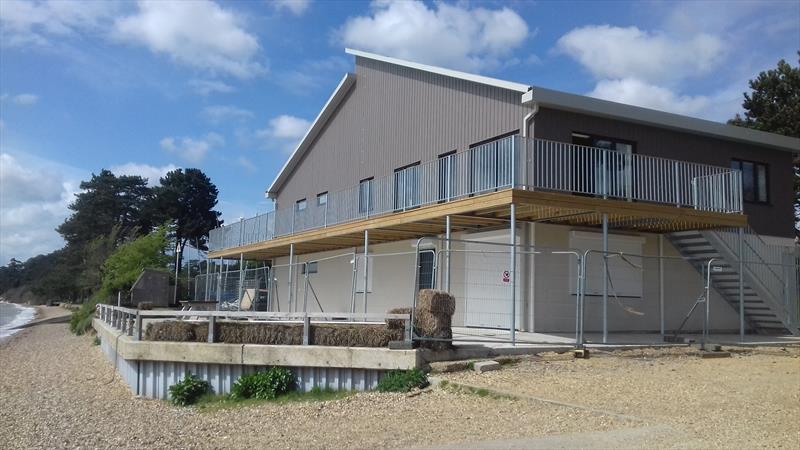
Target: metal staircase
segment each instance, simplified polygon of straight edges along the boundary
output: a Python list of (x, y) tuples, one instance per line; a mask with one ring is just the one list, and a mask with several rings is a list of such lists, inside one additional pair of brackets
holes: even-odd
[[(798, 286), (797, 249), (769, 245), (749, 229), (742, 238), (743, 258), (743, 291), (745, 319), (752, 331), (762, 334), (800, 334), (798, 319)], [(739, 236), (737, 230), (717, 231), (688, 231), (671, 233), (668, 238), (677, 250), (703, 275), (708, 259), (713, 258), (719, 260), (711, 274), (711, 283), (715, 291), (729, 303), (735, 310), (739, 312)]]

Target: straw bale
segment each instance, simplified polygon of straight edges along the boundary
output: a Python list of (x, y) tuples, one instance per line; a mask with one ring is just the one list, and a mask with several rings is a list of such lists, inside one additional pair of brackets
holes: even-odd
[[(386, 319), (386, 324), (389, 329), (404, 329), (406, 320), (400, 319)], [(411, 307), (402, 307), (400, 308), (394, 308), (389, 310), (387, 314), (410, 314), (412, 309)]]

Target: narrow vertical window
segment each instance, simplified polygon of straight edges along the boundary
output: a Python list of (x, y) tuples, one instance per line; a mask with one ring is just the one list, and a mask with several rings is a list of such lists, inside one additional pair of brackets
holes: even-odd
[(746, 202), (755, 203), (769, 203), (769, 192), (768, 169), (767, 165), (762, 163), (734, 159), (731, 162), (732, 169), (741, 170), (743, 198)]
[(373, 197), (374, 199), (373, 186), (373, 178), (371, 177), (360, 181), (359, 186), (359, 190), (358, 207), (359, 213), (364, 214), (372, 211), (374, 206)]

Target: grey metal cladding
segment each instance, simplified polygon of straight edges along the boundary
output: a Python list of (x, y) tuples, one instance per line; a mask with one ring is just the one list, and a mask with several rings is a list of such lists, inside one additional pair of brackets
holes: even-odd
[(359, 180), (391, 174), (393, 170), (411, 163), (435, 159), (438, 155), (454, 150), (464, 150), (474, 143), (519, 129), (523, 116), (530, 110), (521, 104), (518, 92), (408, 68), (366, 58), (356, 57), (356, 83), (277, 194), (278, 207), (285, 208), (301, 198), (312, 198), (324, 191), (334, 192), (357, 184)]

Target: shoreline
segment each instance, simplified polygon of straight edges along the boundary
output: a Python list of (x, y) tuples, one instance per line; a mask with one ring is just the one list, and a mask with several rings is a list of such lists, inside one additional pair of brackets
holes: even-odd
[[(19, 328), (35, 320), (40, 317), (42, 313), (37, 305), (20, 304), (6, 301), (2, 301), (1, 303), (14, 306), (18, 311), (13, 320), (4, 326), (2, 333), (10, 333), (0, 337), (0, 345), (4, 345), (14, 340), (14, 337), (22, 333), (23, 329)], [(32, 313), (28, 313), (28, 310), (32, 310)]]
[(24, 305), (7, 302), (2, 302), (25, 308), (32, 308), (34, 311), (31, 317), (23, 323), (17, 323), (13, 329), (7, 331), (14, 331), (9, 335), (0, 337), (0, 347), (6, 346), (11, 344), (29, 333), (31, 327), (20, 328), (35, 321), (47, 319), (70, 311), (59, 306), (33, 305)]

